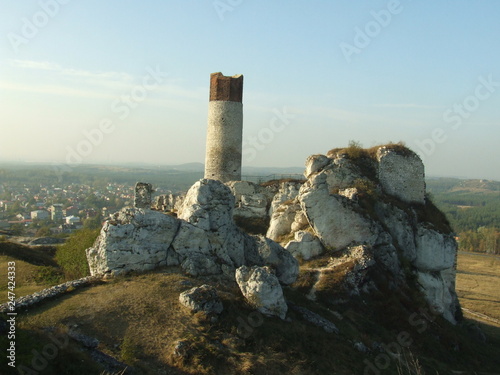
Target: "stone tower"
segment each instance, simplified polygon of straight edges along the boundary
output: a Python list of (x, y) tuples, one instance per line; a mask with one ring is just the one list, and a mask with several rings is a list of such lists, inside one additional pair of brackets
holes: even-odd
[(242, 100), (243, 82), (243, 75), (237, 75), (230, 77), (219, 73), (212, 73), (210, 79), (210, 91), (206, 147), (205, 170), (205, 178), (217, 180), (224, 182), (241, 180), (242, 142), (243, 108)]

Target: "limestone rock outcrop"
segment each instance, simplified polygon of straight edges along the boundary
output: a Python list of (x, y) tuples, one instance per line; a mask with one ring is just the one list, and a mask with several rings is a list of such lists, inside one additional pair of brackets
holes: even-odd
[[(325, 155), (313, 155), (306, 160), (305, 181), (291, 195), (287, 189), (281, 189), (276, 195), (271, 206), (273, 210), (267, 235), (272, 239), (278, 241), (297, 258), (308, 260), (327, 251), (335, 254), (339, 261), (348, 264), (344, 254), (350, 254), (349, 259), (361, 251), (371, 260), (367, 268), (355, 268), (346, 277), (352, 281), (351, 286), (354, 292), (362, 283), (366, 290), (367, 283), (357, 281), (366, 279), (366, 271), (375, 262), (392, 275), (389, 284), (396, 288), (398, 283), (405, 283), (405, 274), (414, 273), (429, 305), (451, 322), (455, 322), (460, 309), (455, 290), (455, 265), (457, 246), (454, 236), (445, 218), (425, 196), (424, 166), (419, 157), (412, 151), (400, 145), (387, 145), (368, 150), (358, 149), (336, 149)], [(406, 259), (411, 266), (410, 270), (402, 266), (401, 259)], [(325, 269), (335, 267), (332, 262)]]
[(272, 198), (271, 205), (269, 211), (270, 216), (283, 204), (287, 204), (292, 202), (298, 196), (300, 188), (302, 184), (301, 182), (293, 181), (284, 181), (279, 184), (278, 190)]
[(276, 316), (285, 319), (288, 308), (284, 298), (282, 289), (277, 277), (273, 273), (269, 267), (260, 267), (256, 266), (250, 267), (242, 266), (236, 270), (235, 278), (242, 293), (248, 302), (255, 308), (262, 313), (269, 316)]
[(180, 265), (185, 272), (193, 276), (221, 274), (234, 275), (236, 268), (245, 265), (269, 266), (275, 269), (278, 278), (284, 285), (294, 282), (298, 274), (298, 262), (291, 254), (278, 244), (263, 237), (249, 235), (243, 232), (233, 222), (234, 197), (229, 188), (219, 181), (203, 179), (195, 183), (187, 193), (179, 212), (177, 218), (160, 212), (142, 208), (125, 208), (113, 215), (104, 225), (93, 247), (87, 249), (87, 257), (92, 275), (107, 274), (118, 274), (129, 271), (144, 271), (167, 265), (171, 266)]
[[(232, 181), (224, 184), (219, 181), (204, 179), (195, 183), (181, 200), (168, 196), (157, 198), (156, 207), (162, 207), (161, 211), (177, 210), (177, 217), (144, 208), (126, 208), (115, 214), (105, 224), (93, 247), (86, 251), (92, 275), (113, 274), (134, 270), (143, 271), (166, 265), (180, 265), (185, 272), (193, 276), (223, 274), (232, 277), (236, 272), (243, 295), (279, 295), (276, 290), (265, 285), (274, 283), (274, 278), (283, 284), (292, 284), (299, 275), (298, 259), (305, 261), (325, 255), (332, 258), (327, 265), (309, 270), (322, 284), (341, 271), (350, 296), (378, 289), (370, 275), (371, 271), (384, 272), (387, 286), (395, 290), (415, 279), (430, 307), (453, 323), (461, 314), (455, 287), (457, 243), (445, 217), (426, 197), (423, 163), (415, 153), (400, 145), (387, 145), (365, 150), (354, 147), (332, 150), (326, 155), (313, 155), (306, 160), (305, 181), (285, 180), (265, 187), (244, 181)], [(256, 221), (266, 225), (265, 230), (266, 236), (245, 234), (240, 223)], [(286, 312), (280, 299), (275, 298), (272, 310), (277, 309), (275, 315), (282, 317)], [(309, 294), (311, 298), (315, 296), (314, 286)]]
[(157, 212), (141, 208), (125, 208), (111, 216), (110, 220), (105, 223), (98, 238), (92, 248), (87, 249), (87, 257), (90, 270), (92, 275), (103, 274), (112, 271), (116, 274), (128, 271), (142, 271), (151, 270), (157, 267), (167, 265), (168, 254), (171, 250), (170, 246), (181, 223), (173, 217)]

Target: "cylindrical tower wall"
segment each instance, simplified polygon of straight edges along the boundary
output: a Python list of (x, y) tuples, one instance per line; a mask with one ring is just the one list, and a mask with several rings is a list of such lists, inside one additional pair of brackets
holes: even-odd
[(243, 109), (242, 100), (243, 76), (241, 75), (230, 77), (223, 76), (222, 73), (212, 73), (210, 81), (210, 99), (209, 103), (205, 166), (205, 178), (219, 180), (224, 182), (241, 180), (242, 144)]
[(227, 101), (210, 101), (209, 103), (205, 169), (205, 178), (219, 180), (223, 182), (241, 180), (242, 142), (243, 107), (242, 103)]

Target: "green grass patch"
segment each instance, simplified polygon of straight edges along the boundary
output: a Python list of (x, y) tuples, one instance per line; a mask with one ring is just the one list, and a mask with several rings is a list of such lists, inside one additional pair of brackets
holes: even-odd
[(73, 232), (66, 242), (58, 247), (55, 257), (56, 260), (62, 269), (66, 280), (72, 280), (81, 278), (90, 275), (90, 272), (86, 256), (85, 250), (93, 245), (100, 231), (99, 229), (85, 229)]

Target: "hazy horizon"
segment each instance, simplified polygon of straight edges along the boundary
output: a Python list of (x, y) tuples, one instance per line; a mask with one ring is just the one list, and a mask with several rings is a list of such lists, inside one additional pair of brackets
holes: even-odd
[[(162, 164), (143, 162), (136, 162), (132, 163), (122, 162), (117, 162), (113, 163), (103, 163), (81, 164), (76, 167), (121, 167), (153, 169), (156, 168), (175, 168), (193, 165), (198, 165), (201, 167), (196, 171), (203, 172), (204, 163), (200, 162), (190, 162), (178, 164)], [(272, 166), (243, 166), (242, 169), (243, 174), (249, 171), (268, 170), (279, 172), (283, 172), (285, 174), (302, 174), (305, 169), (303, 166), (286, 166), (282, 167)], [(47, 162), (11, 161), (4, 161), (0, 160), (0, 168), (3, 166), (13, 166), (38, 167), (56, 168), (62, 165), (59, 163)], [(434, 175), (425, 173), (425, 179), (445, 178), (469, 180), (488, 180), (500, 182), (500, 180), (491, 178), (481, 177), (476, 178), (462, 175)], [(185, 172), (189, 171), (194, 172), (194, 170), (186, 169)]]
[(357, 3), (345, 0), (334, 2), (234, 1), (224, 0), (197, 2), (152, 0), (144, 2), (45, 0), (19, 2), (0, 0), (0, 122), (5, 141), (0, 145), (0, 161), (60, 163), (69, 165), (147, 163), (153, 165), (174, 165), (204, 161), (210, 73), (219, 71), (226, 75), (243, 74), (244, 138), (243, 167), (302, 167), (307, 156), (346, 146), (351, 139), (367, 147), (401, 140), (422, 157), (428, 176), (500, 180), (499, 116), (500, 82), (499, 52), (495, 48), (500, 30), (497, 18), (500, 3), (490, 2), (475, 3), (447, 0), (431, 4), (406, 0), (394, 0)]

